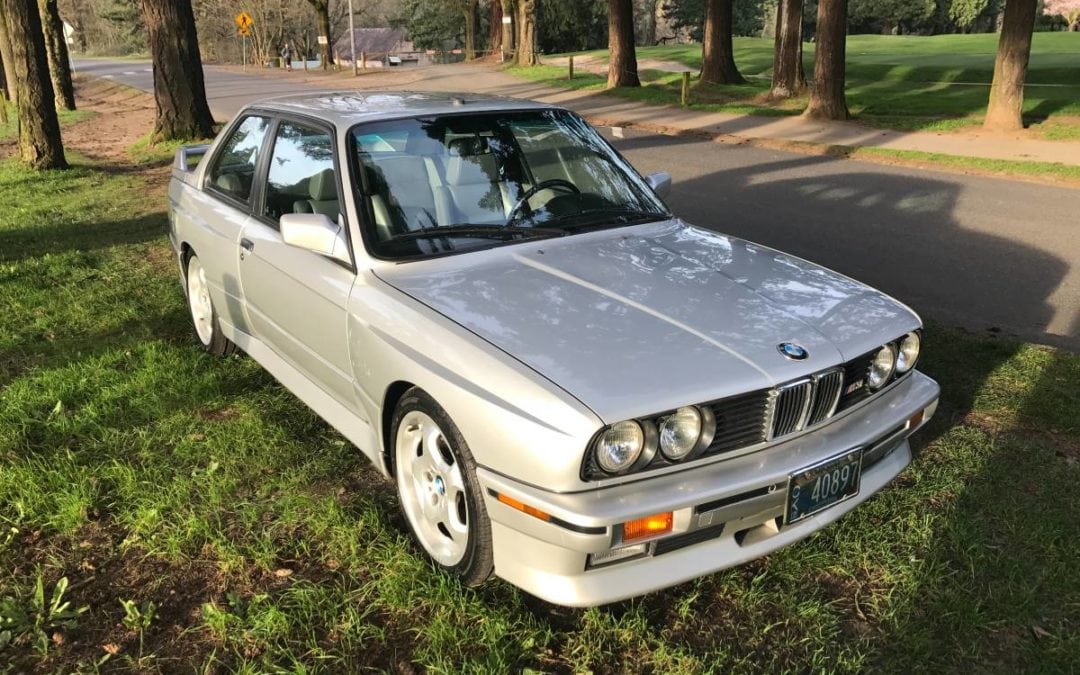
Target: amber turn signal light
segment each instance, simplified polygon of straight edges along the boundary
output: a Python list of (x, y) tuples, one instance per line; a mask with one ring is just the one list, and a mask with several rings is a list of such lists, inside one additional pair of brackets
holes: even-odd
[(551, 521), (551, 515), (534, 507), (527, 505), (508, 496), (500, 493), (497, 496), (498, 501), (507, 505), (515, 509), (544, 521)]
[(673, 512), (665, 512), (626, 522), (622, 527), (622, 542), (629, 542), (670, 532), (673, 527)]

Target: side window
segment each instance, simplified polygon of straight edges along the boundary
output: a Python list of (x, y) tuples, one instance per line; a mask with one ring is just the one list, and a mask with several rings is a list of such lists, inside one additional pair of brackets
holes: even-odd
[(270, 120), (264, 117), (251, 116), (244, 119), (236, 128), (226, 142), (222, 152), (217, 157), (215, 163), (209, 170), (209, 183), (217, 190), (241, 201), (247, 202), (250, 198), (258, 155), (269, 126)]
[(337, 223), (340, 210), (339, 198), (333, 158), (333, 146), (330, 134), (326, 131), (290, 122), (282, 122), (278, 128), (269, 165), (264, 212), (266, 216), (275, 220), (285, 213), (321, 213)]

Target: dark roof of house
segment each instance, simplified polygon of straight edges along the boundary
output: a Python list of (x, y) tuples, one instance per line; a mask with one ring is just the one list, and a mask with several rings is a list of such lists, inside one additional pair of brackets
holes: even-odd
[[(389, 53), (394, 51), (405, 37), (405, 33), (402, 29), (390, 28), (355, 28), (352, 33), (356, 51), (358, 55), (362, 52), (369, 55)], [(350, 54), (349, 34), (347, 33), (335, 43), (335, 52), (346, 56)]]

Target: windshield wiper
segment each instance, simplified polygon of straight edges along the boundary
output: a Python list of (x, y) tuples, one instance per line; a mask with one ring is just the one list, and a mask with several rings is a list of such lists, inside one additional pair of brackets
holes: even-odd
[[(669, 214), (653, 211), (648, 211), (626, 208), (599, 208), (590, 209), (558, 218), (554, 221), (559, 223), (562, 229), (570, 232), (591, 227), (612, 227), (623, 225), (663, 220), (669, 218)], [(585, 222), (570, 224), (584, 216), (598, 216), (601, 215), (608, 216), (608, 218), (600, 219), (594, 217)]]
[(509, 238), (519, 237), (528, 238), (541, 238), (565, 236), (569, 231), (558, 228), (505, 226), (499, 225), (459, 224), (450, 226), (428, 227), (392, 236), (388, 242), (447, 237), (464, 237)]

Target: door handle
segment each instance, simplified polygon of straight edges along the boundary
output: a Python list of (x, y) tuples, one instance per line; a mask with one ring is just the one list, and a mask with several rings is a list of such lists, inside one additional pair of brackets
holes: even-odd
[(240, 244), (241, 248), (248, 252), (252, 252), (254, 248), (254, 242), (248, 239), (244, 238), (245, 239), (241, 239)]

